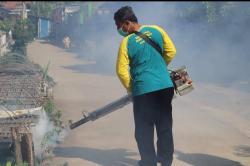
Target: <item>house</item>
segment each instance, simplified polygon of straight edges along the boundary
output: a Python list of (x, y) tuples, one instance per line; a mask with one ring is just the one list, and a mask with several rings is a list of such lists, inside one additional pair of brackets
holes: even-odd
[(10, 15), (10, 13), (11, 11), (2, 7), (0, 7), (0, 20), (4, 20), (8, 18)]
[(50, 36), (51, 30), (51, 23), (50, 19), (40, 17), (39, 19), (38, 17), (38, 24), (37, 28), (38, 26), (37, 32), (38, 38), (45, 38)]
[(30, 15), (28, 17), (35, 26), (36, 30), (36, 37), (40, 39), (50, 37), (51, 31), (51, 19), (43, 17), (39, 17)]
[(31, 1), (2, 1), (0, 5), (1, 7), (0, 11), (1, 11), (9, 16), (16, 17), (16, 19), (20, 18), (25, 19), (27, 18), (27, 14), (29, 11), (26, 6), (26, 5), (31, 4)]
[(55, 8), (52, 12), (52, 39), (56, 41), (57, 42), (61, 42), (64, 37), (68, 36), (75, 41), (75, 45), (79, 42), (73, 39), (79, 39), (79, 35), (81, 34), (82, 30), (88, 23), (91, 19), (99, 5), (103, 3), (104, 2), (80, 2), (78, 3), (73, 5), (59, 6)]
[(6, 54), (7, 52), (7, 36), (6, 32), (2, 31), (0, 31), (0, 56), (2, 56)]

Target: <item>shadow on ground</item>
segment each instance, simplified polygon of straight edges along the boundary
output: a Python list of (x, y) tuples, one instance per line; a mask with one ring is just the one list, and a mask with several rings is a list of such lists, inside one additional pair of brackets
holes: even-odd
[(96, 63), (92, 64), (85, 64), (66, 66), (62, 66), (63, 68), (75, 71), (75, 72), (80, 73), (97, 74), (99, 74), (111, 76), (115, 75), (115, 67), (111, 66), (108, 66), (104, 64), (103, 65), (101, 64)]
[[(77, 73), (98, 74), (110, 76), (114, 76), (116, 74), (115, 71), (115, 64), (113, 64), (114, 62), (109, 59), (97, 59), (100, 60), (96, 63), (86, 64), (79, 64), (67, 66), (62, 66), (63, 68), (71, 70)], [(72, 53), (77, 55), (76, 58), (81, 59), (83, 59), (83, 57), (78, 53), (82, 51), (80, 51), (76, 48), (64, 49), (64, 47), (62, 43), (47, 39), (43, 39), (45, 40), (39, 40), (40, 43), (45, 44), (50, 44), (54, 46), (62, 49), (62, 52), (67, 52)]]
[(241, 157), (250, 157), (250, 146), (244, 145), (240, 145), (235, 147), (235, 151), (234, 154)]
[[(35, 39), (38, 41), (42, 44), (49, 44), (59, 48), (64, 49), (64, 46), (62, 42), (57, 41), (47, 38), (43, 38), (45, 39)], [(66, 48), (65, 50), (67, 51)]]
[(177, 159), (192, 165), (193, 166), (243, 166), (240, 162), (234, 161), (229, 159), (223, 158), (216, 156), (206, 154), (194, 153), (184, 153), (180, 151), (176, 150), (175, 153), (177, 155)]
[(124, 149), (111, 149), (105, 150), (89, 148), (75, 147), (56, 147), (54, 151), (55, 156), (59, 157), (74, 158), (79, 158), (93, 162), (102, 166), (137, 166), (137, 161), (133, 159), (129, 158), (129, 157), (137, 155), (137, 153), (133, 152), (129, 152), (128, 150)]

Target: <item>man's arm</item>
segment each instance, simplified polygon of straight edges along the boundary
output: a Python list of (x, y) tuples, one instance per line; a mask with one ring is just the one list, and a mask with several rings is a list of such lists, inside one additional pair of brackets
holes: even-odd
[(131, 83), (129, 71), (129, 60), (127, 46), (128, 41), (128, 37), (125, 37), (122, 42), (119, 49), (116, 65), (116, 72), (120, 80), (123, 85), (127, 90), (129, 93), (131, 90)]
[(176, 50), (175, 46), (172, 41), (170, 37), (168, 36), (167, 32), (160, 27), (158, 26), (152, 26), (155, 28), (160, 31), (161, 35), (162, 33), (163, 43), (163, 56), (166, 63), (169, 64), (175, 56), (176, 54)]

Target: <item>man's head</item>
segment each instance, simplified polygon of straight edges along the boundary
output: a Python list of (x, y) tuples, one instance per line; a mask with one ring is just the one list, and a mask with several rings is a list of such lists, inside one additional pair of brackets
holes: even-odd
[(123, 32), (127, 32), (129, 34), (134, 32), (134, 25), (137, 24), (138, 24), (138, 22), (137, 18), (134, 13), (131, 7), (129, 6), (124, 6), (126, 7), (122, 7), (115, 12), (114, 17), (115, 23), (117, 27), (117, 30), (119, 30), (119, 29), (123, 31)]

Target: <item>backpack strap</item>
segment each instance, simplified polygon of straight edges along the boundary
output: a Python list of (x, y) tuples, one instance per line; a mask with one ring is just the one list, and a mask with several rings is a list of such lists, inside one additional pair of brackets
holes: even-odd
[[(155, 49), (163, 58), (163, 54), (160, 46), (146, 35), (140, 32), (135, 32), (136, 35), (141, 37), (142, 38), (149, 44), (154, 48), (155, 48)], [(176, 93), (178, 92), (176, 83), (175, 82), (173, 76), (175, 73), (171, 73), (174, 71), (169, 71), (171, 72), (170, 76), (172, 77), (170, 77), (173, 83), (175, 91), (176, 91)]]
[(162, 55), (162, 51), (160, 46), (151, 39), (146, 35), (140, 32), (135, 32), (136, 35), (141, 37), (142, 38), (149, 44), (154, 48), (155, 48), (160, 55)]

